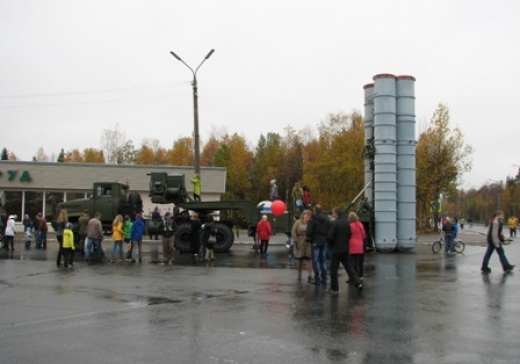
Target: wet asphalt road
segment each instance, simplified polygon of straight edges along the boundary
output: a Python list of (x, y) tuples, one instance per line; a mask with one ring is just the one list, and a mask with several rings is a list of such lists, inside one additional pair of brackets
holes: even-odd
[[(331, 296), (325, 287), (296, 281), (295, 265), (289, 262), (284, 245), (272, 246), (266, 259), (253, 254), (249, 246), (235, 244), (230, 254), (219, 254), (212, 264), (194, 264), (190, 255), (177, 255), (174, 266), (151, 263), (152, 255), (147, 253), (143, 264), (113, 263), (87, 265), (79, 260), (75, 270), (57, 269), (55, 262), (56, 247), (51, 242), (49, 250), (23, 250), (18, 242), (14, 254), (0, 253), (0, 363), (11, 363), (224, 363), (519, 363), (520, 291), (518, 272), (503, 275), (496, 254), (491, 258), (491, 275), (481, 275), (479, 269), (485, 248), (483, 235), (465, 230), (460, 236), (467, 244), (464, 254), (453, 256), (433, 255), (428, 244), (435, 236), (420, 236), (419, 244), (413, 253), (368, 254), (364, 292), (359, 294), (345, 283), (346, 273), (340, 275), (340, 295)], [(505, 249), (510, 262), (519, 263), (520, 237)], [(152, 251), (157, 243), (148, 241), (147, 248)], [(474, 227), (473, 231), (484, 232), (484, 228)], [(272, 240), (282, 242), (281, 235)]]

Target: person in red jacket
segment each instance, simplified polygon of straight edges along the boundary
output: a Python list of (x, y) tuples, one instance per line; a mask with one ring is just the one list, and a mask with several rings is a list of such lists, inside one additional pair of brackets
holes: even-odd
[(260, 248), (260, 254), (264, 256), (267, 255), (267, 250), (270, 237), (272, 234), (272, 230), (271, 225), (267, 219), (267, 215), (263, 215), (261, 220), (258, 222), (256, 231), (257, 233), (258, 239), (261, 243)]
[(359, 220), (359, 218), (355, 212), (350, 212), (348, 215), (348, 219), (350, 226), (351, 231), (351, 235), (349, 241), (349, 250), (350, 260), (352, 264), (354, 270), (361, 280), (363, 277), (364, 253), (364, 244), (366, 237), (366, 233), (363, 224)]

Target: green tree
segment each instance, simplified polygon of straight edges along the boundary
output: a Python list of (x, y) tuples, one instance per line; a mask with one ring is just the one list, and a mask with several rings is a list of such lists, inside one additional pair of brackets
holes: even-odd
[(1, 154), (1, 158), (0, 158), (2, 161), (6, 161), (9, 160), (9, 156), (7, 148), (4, 147), (2, 150)]
[[(427, 213), (431, 210), (431, 202), (440, 200), (441, 196), (448, 196), (456, 192), (457, 179), (464, 172), (471, 171), (471, 161), (470, 157), (473, 152), (473, 148), (465, 143), (460, 129), (450, 127), (450, 117), (449, 110), (444, 104), (439, 104), (425, 132), (421, 133), (418, 143), (416, 156), (417, 176), (417, 208), (418, 216)], [(438, 222), (438, 211), (433, 210), (434, 220)]]
[(61, 162), (59, 163), (65, 162), (65, 153), (63, 148), (61, 148), (60, 152), (57, 159), (57, 162)]

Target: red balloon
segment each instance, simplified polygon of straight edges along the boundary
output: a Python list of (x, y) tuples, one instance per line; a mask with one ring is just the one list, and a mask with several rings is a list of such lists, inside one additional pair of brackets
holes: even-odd
[(284, 202), (280, 200), (276, 200), (272, 202), (271, 207), (271, 212), (272, 212), (274, 216), (280, 216), (284, 214), (286, 210), (286, 206)]

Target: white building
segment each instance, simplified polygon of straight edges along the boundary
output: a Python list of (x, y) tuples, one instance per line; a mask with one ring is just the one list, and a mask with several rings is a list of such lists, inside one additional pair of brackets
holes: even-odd
[[(162, 211), (172, 210), (173, 205), (156, 205), (151, 203), (149, 196), (149, 178), (147, 174), (153, 172), (180, 173), (185, 175), (186, 187), (189, 194), (193, 194), (193, 186), (189, 180), (194, 175), (194, 167), (186, 167), (145, 165), (124, 165), (81, 163), (61, 163), (0, 161), (0, 195), (1, 209), (10, 214), (17, 214), (19, 222), (26, 213), (33, 219), (38, 211), (46, 215), (53, 211), (53, 207), (59, 202), (88, 197), (92, 192), (92, 186), (94, 182), (119, 182), (128, 184), (131, 192), (139, 192), (143, 201), (143, 208), (145, 217), (157, 206)], [(226, 168), (208, 167), (201, 167), (202, 201), (213, 201), (220, 200), (221, 194), (225, 192)]]

